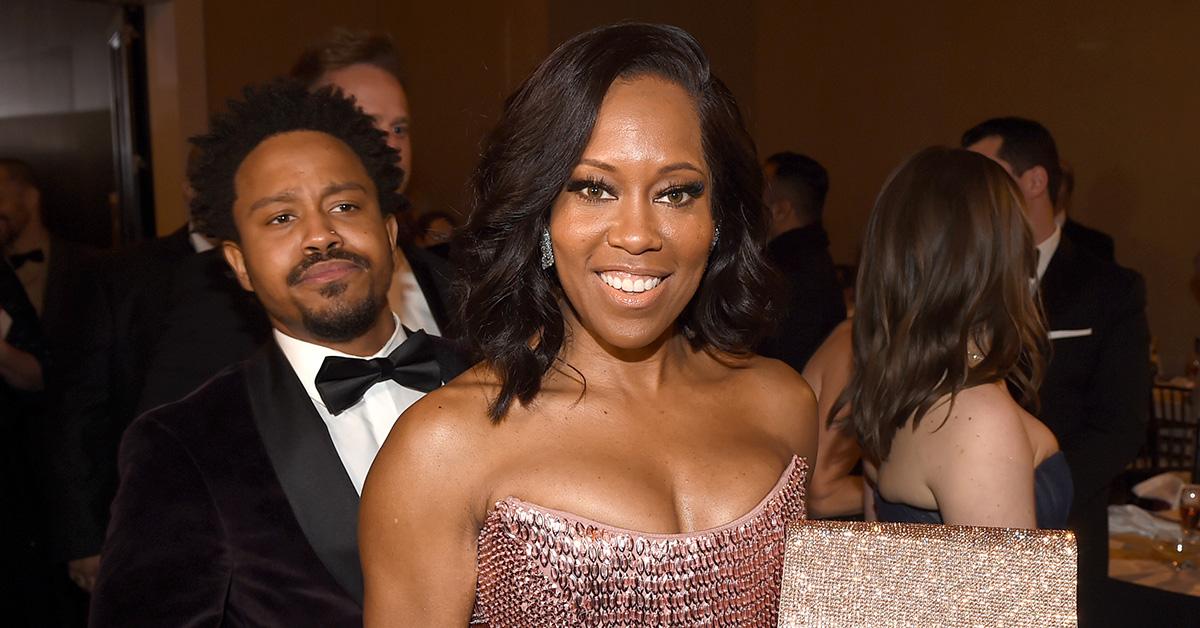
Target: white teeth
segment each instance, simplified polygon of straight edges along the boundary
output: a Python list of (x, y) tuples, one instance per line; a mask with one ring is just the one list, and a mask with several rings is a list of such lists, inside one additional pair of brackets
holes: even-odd
[(618, 277), (612, 274), (604, 273), (600, 273), (599, 275), (603, 282), (615, 289), (629, 293), (639, 293), (648, 291), (653, 289), (662, 283), (662, 278), (656, 277)]

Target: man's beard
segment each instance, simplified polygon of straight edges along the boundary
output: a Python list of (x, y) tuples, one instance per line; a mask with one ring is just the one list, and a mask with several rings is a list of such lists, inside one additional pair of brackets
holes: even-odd
[[(340, 298), (348, 288), (345, 282), (334, 282), (320, 288), (319, 294), (330, 301), (328, 307), (319, 310), (300, 307), (302, 323), (307, 330), (316, 337), (331, 342), (347, 342), (366, 334), (376, 322), (379, 314), (387, 306), (386, 299), (372, 292), (356, 302), (350, 303)], [(290, 273), (287, 279), (289, 286), (299, 282), (304, 271), (319, 262), (337, 259), (349, 261), (369, 272), (372, 263), (364, 257), (342, 249), (335, 249), (322, 254), (318, 254), (307, 257)]]
[[(377, 323), (379, 313), (386, 305), (386, 300), (379, 298), (375, 293), (370, 293), (363, 298), (353, 303), (338, 301), (321, 310), (309, 309), (302, 307), (300, 311), (303, 325), (313, 336), (327, 341), (341, 343), (363, 336)], [(341, 283), (328, 286), (320, 291), (323, 296), (331, 297), (339, 295), (345, 291), (346, 285)], [(330, 292), (337, 294), (326, 294)]]

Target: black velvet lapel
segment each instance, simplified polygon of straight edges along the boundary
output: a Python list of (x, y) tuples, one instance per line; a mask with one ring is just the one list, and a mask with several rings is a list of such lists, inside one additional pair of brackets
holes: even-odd
[(247, 385), (256, 424), (284, 492), (307, 539), (324, 565), (350, 596), (361, 606), (363, 598), (363, 582), (357, 544), (357, 514), (359, 498), (328, 433), (327, 428), (287, 360), (275, 342), (271, 341), (248, 362), (246, 370)]

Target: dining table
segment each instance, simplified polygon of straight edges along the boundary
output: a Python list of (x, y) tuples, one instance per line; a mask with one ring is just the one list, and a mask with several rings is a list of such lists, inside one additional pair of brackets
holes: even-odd
[(1185, 537), (1180, 527), (1178, 509), (1149, 510), (1136, 504), (1109, 505), (1109, 555), (1107, 609), (1104, 625), (1125, 626), (1200, 626), (1200, 539)]

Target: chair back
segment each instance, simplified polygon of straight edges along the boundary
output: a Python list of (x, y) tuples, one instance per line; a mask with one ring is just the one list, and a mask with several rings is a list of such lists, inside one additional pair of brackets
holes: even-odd
[(823, 626), (1077, 626), (1076, 605), (1077, 547), (1072, 532), (1057, 530), (1033, 530), (897, 523), (805, 521), (788, 528), (779, 622), (780, 627)]
[(1152, 390), (1149, 431), (1147, 441), (1152, 462), (1151, 474), (1180, 470), (1192, 471), (1194, 476), (1200, 470), (1195, 468), (1200, 461), (1200, 432), (1193, 387), (1156, 382)]

